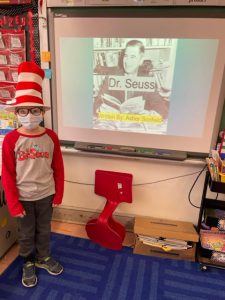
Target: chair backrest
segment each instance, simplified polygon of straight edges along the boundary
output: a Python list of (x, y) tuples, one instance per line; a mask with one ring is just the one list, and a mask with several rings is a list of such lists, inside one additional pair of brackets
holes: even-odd
[(95, 173), (95, 193), (106, 198), (106, 199), (110, 201), (114, 201), (119, 203), (122, 202), (126, 202), (131, 203), (132, 201), (132, 183), (133, 175), (128, 173), (115, 172), (111, 171), (100, 170), (96, 170)]

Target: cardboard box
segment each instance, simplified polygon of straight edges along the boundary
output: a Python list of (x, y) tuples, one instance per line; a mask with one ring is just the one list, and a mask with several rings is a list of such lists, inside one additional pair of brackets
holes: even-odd
[(147, 245), (143, 243), (139, 240), (136, 238), (135, 246), (133, 252), (133, 253), (138, 254), (153, 256), (161, 257), (164, 258), (177, 259), (186, 260), (195, 261), (196, 245), (196, 243), (192, 243), (193, 247), (189, 249), (183, 250), (176, 250), (164, 251), (164, 250), (160, 248)]
[[(188, 222), (177, 221), (161, 219), (154, 218), (148, 217), (136, 217), (134, 227), (134, 232), (136, 236), (136, 240), (134, 249), (133, 253), (161, 257), (166, 258), (183, 259), (195, 261), (196, 246), (196, 242), (199, 240), (199, 236), (194, 227), (192, 223)], [(144, 243), (138, 239), (138, 235), (142, 235), (157, 238), (167, 238), (181, 240), (188, 242), (188, 244), (192, 245), (192, 248), (187, 249), (183, 250), (174, 250), (166, 251), (158, 247), (151, 246)]]

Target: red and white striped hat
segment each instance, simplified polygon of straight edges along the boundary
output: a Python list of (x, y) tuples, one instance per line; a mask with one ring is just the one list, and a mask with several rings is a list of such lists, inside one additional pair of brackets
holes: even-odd
[(15, 108), (20, 107), (32, 106), (45, 108), (43, 110), (49, 110), (50, 108), (49, 106), (45, 106), (43, 102), (42, 95), (42, 82), (44, 78), (44, 71), (36, 63), (32, 62), (22, 62), (18, 68), (18, 82), (16, 86), (16, 90), (14, 99), (6, 102), (7, 106), (6, 110), (11, 111), (15, 111)]

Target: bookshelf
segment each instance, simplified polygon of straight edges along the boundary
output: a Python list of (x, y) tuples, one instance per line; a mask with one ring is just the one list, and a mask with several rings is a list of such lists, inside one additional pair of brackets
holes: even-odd
[[(212, 198), (207, 198), (207, 194), (208, 188), (212, 192), (225, 194), (225, 183), (222, 182), (212, 181), (209, 170), (207, 171), (205, 176), (205, 180), (203, 189), (201, 205), (199, 213), (198, 227), (197, 230), (199, 232), (200, 240), (198, 244), (197, 251), (197, 259), (200, 265), (202, 271), (206, 271), (208, 267), (212, 267), (225, 269), (224, 254), (224, 249), (213, 250), (213, 245), (217, 245), (213, 241), (206, 243), (206, 239), (207, 235), (204, 239), (202, 235), (207, 233), (206, 231), (210, 234), (214, 234), (218, 236), (217, 243), (218, 247), (221, 243), (221, 237), (219, 237), (219, 234), (224, 234), (225, 231), (218, 228), (217, 225), (218, 230), (203, 230), (202, 232), (202, 222), (206, 223), (208, 226), (207, 219), (208, 218), (214, 219), (217, 223), (217, 218), (220, 218), (215, 215), (219, 213), (225, 215), (225, 201), (221, 200), (217, 200)], [(217, 254), (223, 257), (223, 259), (215, 259)], [(213, 218), (211, 216), (213, 212)]]
[[(94, 66), (93, 64), (94, 70), (97, 65), (108, 67), (114, 67), (118, 66), (119, 60), (120, 55), (124, 47), (117, 45), (117, 46), (112, 44), (112, 45), (108, 47), (104, 47), (101, 43), (101, 46), (97, 47), (94, 47)], [(145, 51), (144, 60), (150, 60), (157, 66), (161, 63), (162, 65), (162, 62), (169, 64), (171, 60), (172, 57), (174, 56), (173, 45), (151, 45), (153, 46), (149, 46), (145, 47)]]

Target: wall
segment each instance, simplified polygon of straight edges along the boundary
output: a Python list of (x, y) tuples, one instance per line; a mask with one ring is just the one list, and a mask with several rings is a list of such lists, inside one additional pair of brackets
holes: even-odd
[[(116, 210), (116, 214), (127, 216), (132, 216), (139, 215), (186, 221), (197, 223), (199, 209), (192, 207), (188, 200), (188, 194), (199, 172), (204, 166), (204, 161), (187, 161), (183, 162), (175, 161), (151, 159), (133, 159), (129, 157), (111, 156), (98, 155), (90, 153), (67, 153), (63, 151), (63, 155), (65, 167), (65, 191), (62, 208), (74, 209), (79, 211), (100, 212), (105, 204), (105, 199), (99, 196), (94, 194), (94, 188), (95, 170), (99, 169), (130, 173), (133, 174), (133, 200), (132, 204), (125, 203), (121, 203)], [(200, 205), (202, 191), (204, 180), (204, 174), (202, 174), (196, 184), (191, 194), (191, 200), (196, 206)]]

